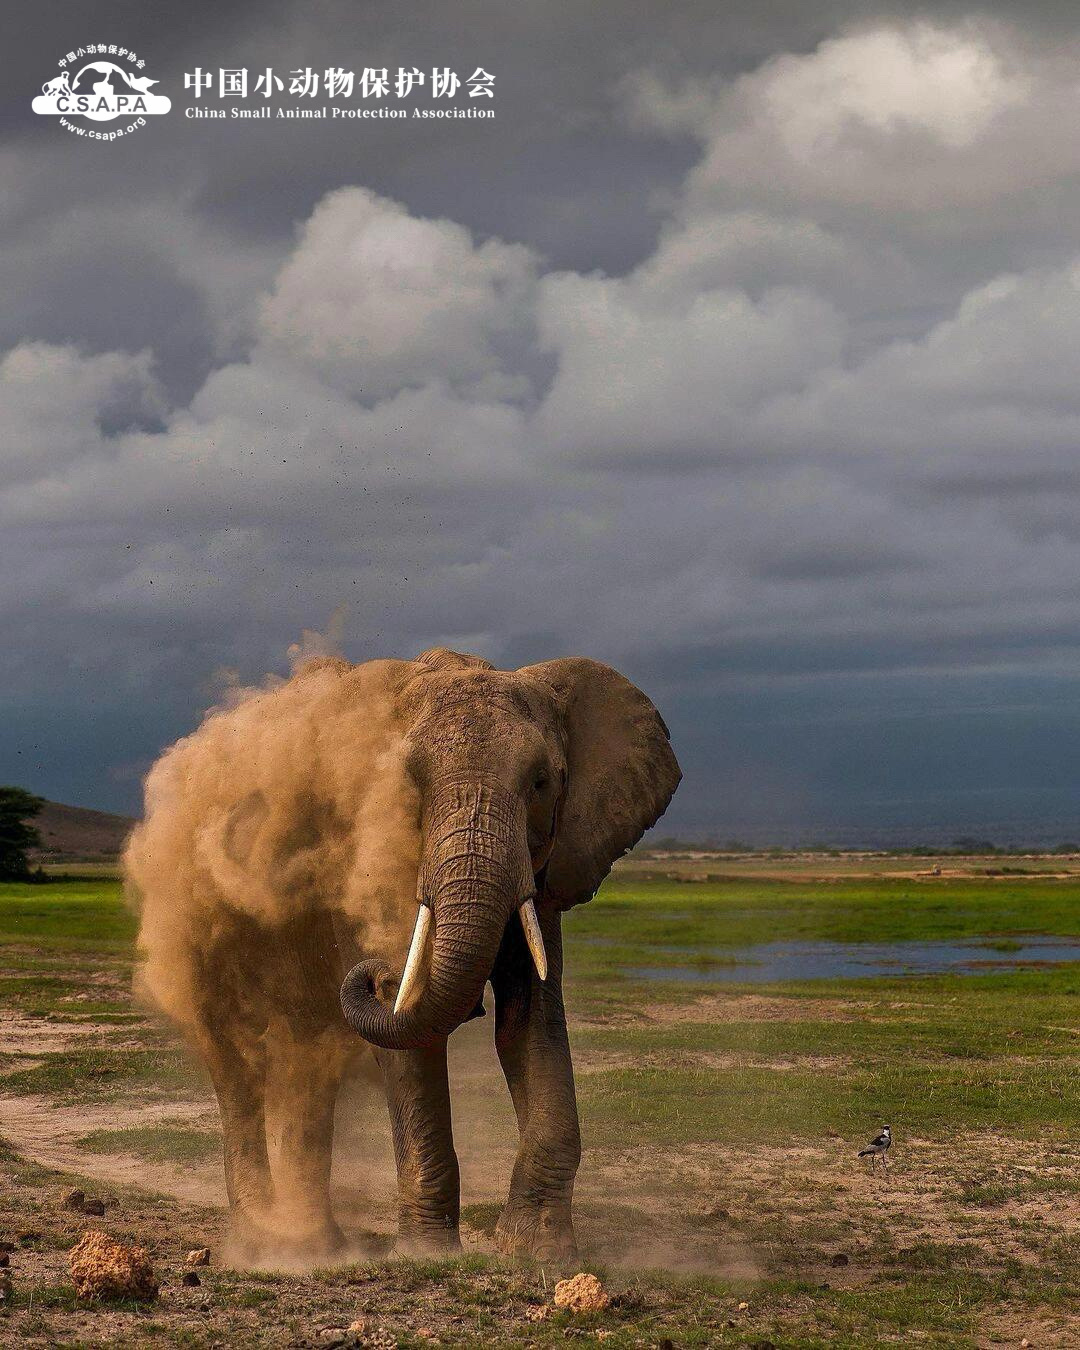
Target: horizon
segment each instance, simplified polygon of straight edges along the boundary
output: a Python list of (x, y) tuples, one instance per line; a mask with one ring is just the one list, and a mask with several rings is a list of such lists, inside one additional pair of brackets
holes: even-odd
[[(880, 827), (837, 826), (815, 829), (812, 825), (778, 824), (770, 828), (758, 826), (739, 832), (715, 828), (696, 833), (672, 834), (665, 829), (666, 819), (660, 820), (632, 850), (663, 852), (677, 850), (724, 854), (782, 851), (815, 853), (830, 852), (866, 852), (903, 853), (908, 851), (973, 856), (997, 853), (1005, 855), (1029, 853), (1048, 854), (1080, 853), (1080, 828), (1071, 828), (1076, 821), (1064, 820), (1054, 823), (999, 822), (998, 826), (982, 831), (944, 824), (920, 827), (899, 825), (884, 830)], [(109, 812), (89, 803), (63, 802), (44, 797), (45, 804), (137, 821), (142, 813)], [(0, 784), (21, 787), (25, 784)]]

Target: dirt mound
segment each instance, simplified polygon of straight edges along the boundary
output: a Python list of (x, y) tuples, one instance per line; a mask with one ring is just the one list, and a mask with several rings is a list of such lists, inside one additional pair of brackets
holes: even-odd
[(601, 1311), (608, 1306), (610, 1299), (597, 1277), (588, 1273), (580, 1273), (571, 1278), (558, 1282), (555, 1287), (554, 1300), (556, 1307), (576, 1312), (588, 1312)]
[(145, 1249), (118, 1242), (99, 1230), (88, 1230), (72, 1250), (69, 1258), (70, 1268), (79, 1298), (116, 1299), (132, 1298), (146, 1301), (156, 1298), (158, 1290), (151, 1261)]

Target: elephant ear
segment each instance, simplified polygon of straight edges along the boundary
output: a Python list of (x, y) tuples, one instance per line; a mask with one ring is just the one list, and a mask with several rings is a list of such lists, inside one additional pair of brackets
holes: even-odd
[(614, 861), (628, 851), (664, 813), (682, 776), (671, 745), (667, 726), (647, 696), (613, 668), (586, 658), (569, 657), (524, 668), (518, 673), (549, 688), (564, 716), (568, 777), (554, 848), (547, 866), (544, 891), (563, 909), (589, 900), (609, 872)]

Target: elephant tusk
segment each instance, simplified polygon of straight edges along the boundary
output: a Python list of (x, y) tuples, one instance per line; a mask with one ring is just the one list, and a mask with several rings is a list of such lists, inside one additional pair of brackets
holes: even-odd
[(528, 946), (541, 982), (546, 981), (548, 973), (548, 966), (545, 948), (534, 900), (530, 897), (520, 906), (519, 914)]
[(422, 902), (419, 907), (410, 947), (394, 1006), (394, 1014), (400, 1013), (418, 983), (425, 948), (434, 917), (431, 909)]

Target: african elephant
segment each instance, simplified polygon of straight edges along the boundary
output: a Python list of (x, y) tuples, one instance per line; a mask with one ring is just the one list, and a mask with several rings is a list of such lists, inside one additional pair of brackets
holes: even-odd
[(388, 1101), (398, 1175), (400, 1250), (444, 1251), (458, 1246), (459, 1180), (450, 1122), (446, 1038), (463, 1022), (482, 1013), (485, 985), (493, 986), (495, 1043), (517, 1116), (521, 1141), (496, 1236), (499, 1249), (554, 1260), (577, 1251), (570, 1204), (581, 1146), (562, 990), (561, 913), (591, 898), (612, 866), (664, 812), (681, 777), (665, 724), (647, 697), (614, 669), (584, 657), (554, 660), (507, 673), (476, 657), (436, 648), (413, 661), (308, 661), (290, 680), (236, 698), (163, 756), (147, 780), (147, 811), (126, 852), (127, 875), (141, 905), (142, 985), (184, 1029), (209, 1068), (223, 1123), (226, 1177), (237, 1260), (264, 1260), (286, 1246), (315, 1257), (330, 1254), (344, 1242), (330, 1209), (329, 1180), (336, 1095), (363, 1041), (374, 1047)]

